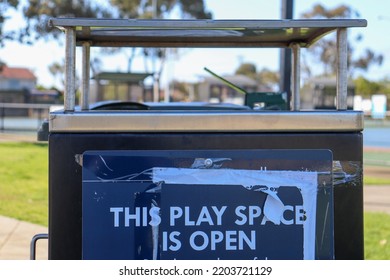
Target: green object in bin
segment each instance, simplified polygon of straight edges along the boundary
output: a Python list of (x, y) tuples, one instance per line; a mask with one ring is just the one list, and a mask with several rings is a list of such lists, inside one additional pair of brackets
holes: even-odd
[(283, 98), (282, 93), (266, 92), (258, 92), (248, 93), (242, 88), (232, 83), (213, 72), (205, 67), (204, 70), (223, 82), (228, 86), (237, 91), (245, 95), (245, 104), (243, 104), (252, 108), (257, 108), (267, 110), (287, 110), (287, 103)]
[(282, 98), (282, 93), (266, 92), (256, 92), (252, 93), (246, 93), (245, 98), (245, 105), (246, 105), (252, 108), (257, 108), (267, 110), (287, 110), (287, 105), (286, 101)]

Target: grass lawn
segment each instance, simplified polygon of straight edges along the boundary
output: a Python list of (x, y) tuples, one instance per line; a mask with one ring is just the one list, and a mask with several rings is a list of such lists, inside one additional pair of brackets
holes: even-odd
[(384, 149), (375, 150), (371, 149), (365, 149), (363, 157), (364, 161), (364, 186), (375, 185), (386, 185), (390, 186), (390, 150)]
[(48, 222), (48, 151), (46, 144), (20, 143), (0, 143), (0, 215), (6, 216), (47, 226)]
[[(48, 216), (48, 149), (47, 144), (21, 143), (14, 143), (0, 142), (0, 215), (16, 218), (17, 219), (47, 226)], [(385, 259), (390, 260), (390, 215), (377, 213), (365, 213), (365, 249), (366, 259)], [(372, 176), (365, 177), (365, 183), (370, 182), (370, 179), (373, 184), (389, 184), (389, 179)]]
[(370, 213), (366, 212), (364, 216), (364, 221), (365, 249), (365, 259), (378, 260), (390, 260), (390, 215), (383, 213)]

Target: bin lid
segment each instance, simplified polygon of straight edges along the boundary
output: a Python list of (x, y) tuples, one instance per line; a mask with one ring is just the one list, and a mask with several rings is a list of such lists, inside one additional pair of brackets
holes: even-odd
[(67, 28), (76, 28), (76, 41), (78, 45), (87, 40), (93, 46), (100, 46), (115, 47), (124, 46), (147, 47), (274, 47), (278, 48), (288, 47), (293, 43), (297, 43), (302, 47), (308, 47), (325, 35), (340, 28), (361, 27), (367, 26), (367, 21), (363, 19), (326, 19), (314, 20), (310, 19), (298, 20), (156, 20), (128, 19), (98, 19), (76, 18), (53, 18), (49, 20), (49, 27), (56, 27), (63, 30)]
[(282, 111), (228, 110), (179, 110), (166, 110), (106, 111), (80, 111), (71, 113), (57, 112), (50, 113), (49, 128), (51, 132), (84, 132), (88, 133), (103, 132), (140, 132), (144, 133), (169, 132), (211, 132), (215, 133), (224, 132), (233, 132), (237, 133), (250, 132), (341, 132), (363, 131), (364, 116), (362, 111), (300, 111), (296, 112)]

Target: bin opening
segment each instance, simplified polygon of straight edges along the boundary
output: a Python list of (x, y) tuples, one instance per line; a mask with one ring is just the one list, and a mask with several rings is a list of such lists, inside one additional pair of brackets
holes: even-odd
[(245, 95), (245, 105), (253, 109), (262, 110), (287, 110), (287, 104), (286, 100), (287, 96), (287, 93), (265, 92), (249, 92), (225, 79), (205, 67), (204, 70), (211, 74), (216, 78), (220, 80), (228, 86), (237, 91)]
[(126, 110), (124, 111), (133, 110), (187, 110), (185, 111), (192, 110), (200, 111), (209, 110), (248, 110), (252, 109), (248, 106), (228, 103), (219, 103), (197, 102), (172, 102), (166, 103), (148, 102), (142, 103), (127, 101), (119, 101), (113, 100), (111, 101), (107, 101), (99, 102), (90, 106), (90, 110)]

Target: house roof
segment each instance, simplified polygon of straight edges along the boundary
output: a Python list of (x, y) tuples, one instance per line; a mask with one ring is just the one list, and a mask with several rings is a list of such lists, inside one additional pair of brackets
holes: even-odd
[(12, 79), (34, 80), (38, 79), (35, 76), (32, 71), (26, 68), (16, 67), (9, 67), (5, 65), (0, 69), (0, 76), (1, 78)]
[(58, 96), (60, 93), (56, 90), (43, 90), (33, 89), (31, 90), (30, 91), (30, 95), (37, 95), (54, 96)]
[[(334, 87), (334, 89), (337, 85), (336, 77), (314, 77), (309, 80), (308, 83), (310, 83), (314, 85), (317, 85), (325, 87)], [(348, 87), (355, 87), (353, 80), (349, 79), (347, 83)]]
[(141, 82), (148, 77), (154, 75), (151, 73), (144, 73), (114, 72), (101, 72), (94, 76), (93, 79), (98, 80), (102, 80), (115, 81), (125, 83), (130, 83), (137, 84)]

